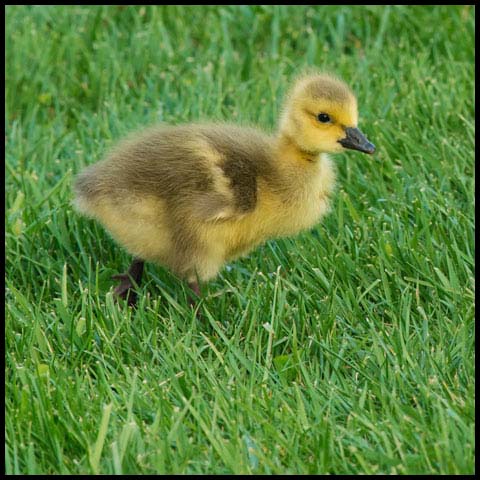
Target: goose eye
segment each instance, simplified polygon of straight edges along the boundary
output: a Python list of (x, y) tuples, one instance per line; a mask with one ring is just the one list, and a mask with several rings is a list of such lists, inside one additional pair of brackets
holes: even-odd
[(325, 123), (329, 123), (331, 120), (329, 115), (324, 113), (319, 113), (317, 117), (320, 122)]

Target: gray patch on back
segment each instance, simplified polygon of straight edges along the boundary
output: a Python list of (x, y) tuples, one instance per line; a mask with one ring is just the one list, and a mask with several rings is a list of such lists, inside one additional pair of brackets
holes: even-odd
[(270, 145), (267, 137), (258, 134), (254, 129), (231, 127), (226, 129), (210, 130), (203, 132), (209, 142), (223, 157), (224, 161), (221, 167), (225, 175), (229, 179), (235, 202), (234, 206), (240, 213), (245, 213), (254, 209), (257, 201), (257, 180), (259, 176), (271, 176), (272, 168), (272, 154)]

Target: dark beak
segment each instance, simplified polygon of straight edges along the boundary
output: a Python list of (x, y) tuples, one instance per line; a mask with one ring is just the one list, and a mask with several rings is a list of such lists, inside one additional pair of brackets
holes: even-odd
[(352, 149), (360, 151), (365, 153), (372, 154), (375, 152), (375, 146), (371, 143), (368, 140), (360, 130), (356, 128), (347, 127), (345, 130), (346, 137), (338, 141), (344, 148)]

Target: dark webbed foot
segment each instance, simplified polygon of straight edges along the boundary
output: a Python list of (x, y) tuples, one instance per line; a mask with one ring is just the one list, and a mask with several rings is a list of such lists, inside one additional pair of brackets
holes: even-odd
[(115, 280), (120, 280), (120, 284), (115, 288), (114, 293), (116, 296), (127, 301), (130, 306), (135, 306), (137, 299), (137, 293), (133, 290), (139, 286), (142, 276), (144, 265), (144, 261), (139, 259), (134, 259), (131, 265), (126, 273), (113, 275), (111, 278)]

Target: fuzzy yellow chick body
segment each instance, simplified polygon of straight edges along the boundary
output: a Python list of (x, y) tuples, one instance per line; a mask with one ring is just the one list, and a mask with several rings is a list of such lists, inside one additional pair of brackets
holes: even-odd
[(215, 277), (225, 263), (247, 253), (270, 238), (293, 235), (316, 224), (329, 208), (329, 199), (335, 184), (334, 168), (327, 154), (350, 148), (372, 153), (374, 148), (357, 128), (358, 116), (356, 99), (344, 83), (330, 75), (311, 75), (302, 78), (295, 83), (285, 103), (277, 135), (268, 135), (254, 128), (223, 124), (196, 124), (154, 127), (125, 139), (102, 161), (89, 167), (77, 177), (75, 203), (79, 211), (101, 222), (117, 242), (137, 258), (128, 275), (120, 276), (122, 283), (115, 292), (125, 298), (134, 285), (131, 281), (139, 282), (144, 261), (161, 264), (188, 281), (198, 294), (197, 278), (203, 282)]

